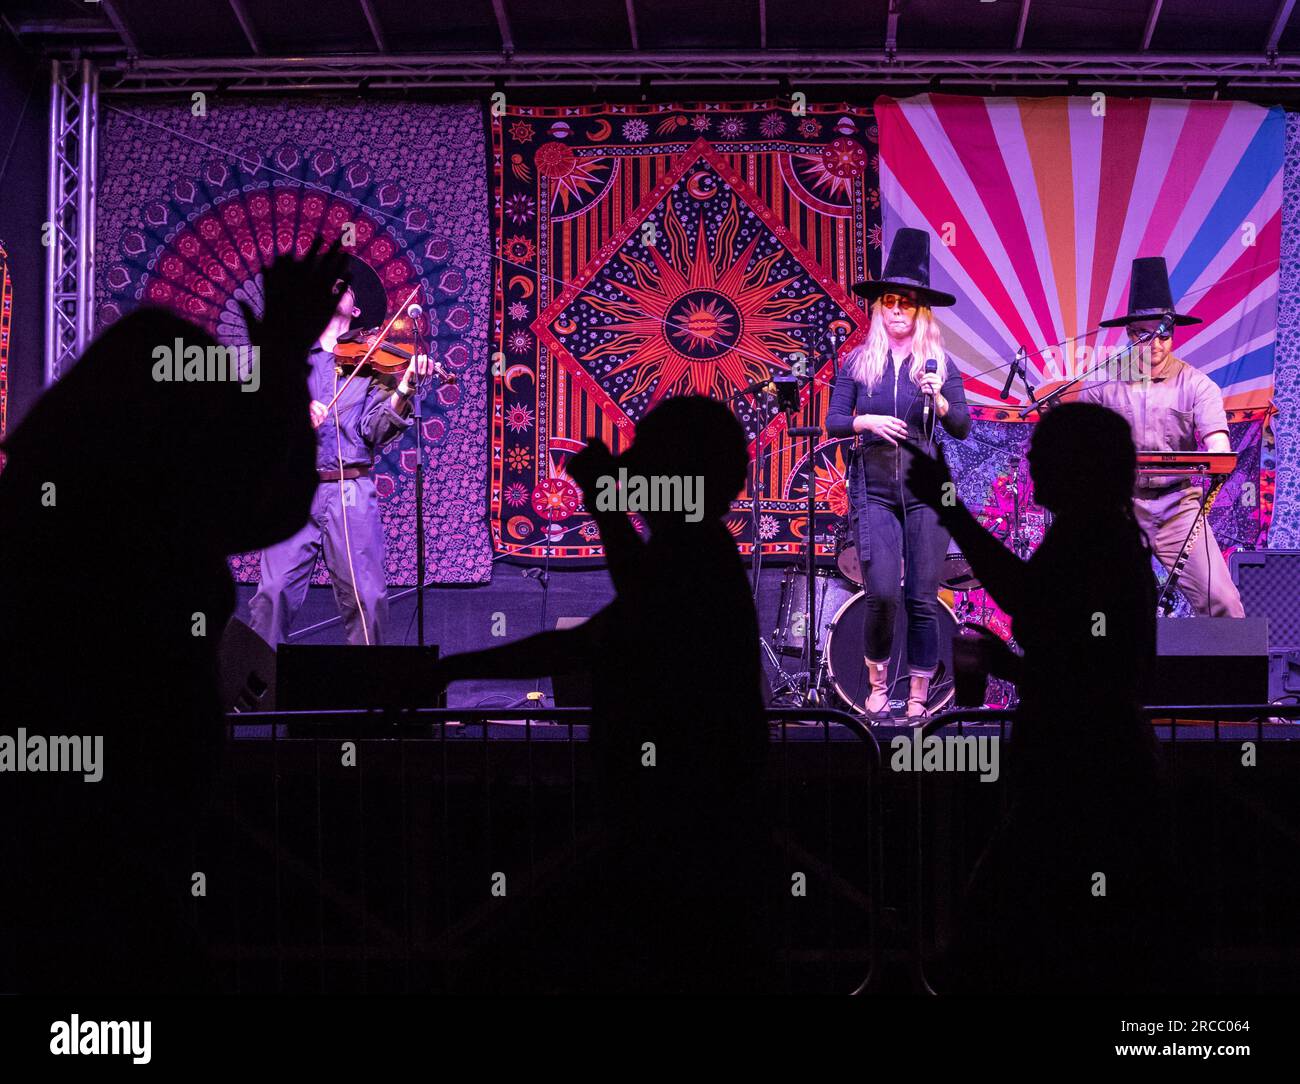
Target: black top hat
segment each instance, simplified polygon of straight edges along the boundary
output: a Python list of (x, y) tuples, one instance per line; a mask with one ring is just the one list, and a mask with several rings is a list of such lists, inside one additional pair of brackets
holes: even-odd
[(1164, 257), (1144, 257), (1132, 260), (1129, 296), (1129, 312), (1122, 316), (1101, 322), (1101, 327), (1116, 327), (1139, 321), (1158, 319), (1167, 315), (1171, 317), (1175, 325), (1182, 326), (1201, 323), (1201, 319), (1175, 313), (1166, 264)]
[(348, 254), (345, 272), (354, 295), (356, 306), (361, 312), (351, 320), (350, 329), (372, 329), (382, 326), (388, 315), (388, 300), (387, 293), (376, 271), (359, 258)]
[(923, 230), (901, 227), (894, 236), (881, 279), (855, 283), (852, 288), (855, 294), (873, 300), (886, 293), (904, 290), (915, 293), (919, 302), (930, 307), (953, 306), (956, 302), (956, 296), (930, 288), (929, 234)]

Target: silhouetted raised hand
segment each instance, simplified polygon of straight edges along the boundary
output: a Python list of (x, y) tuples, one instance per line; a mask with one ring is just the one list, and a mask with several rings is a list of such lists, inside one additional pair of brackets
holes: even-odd
[(335, 241), (322, 251), (321, 239), (316, 237), (301, 260), (288, 253), (279, 256), (263, 273), (264, 312), (259, 319), (247, 303), (241, 301), (240, 306), (254, 342), (263, 343), (273, 342), (288, 348), (306, 351), (317, 339), (336, 309), (339, 293), (334, 288), (340, 280), (347, 281), (347, 261), (339, 241)]

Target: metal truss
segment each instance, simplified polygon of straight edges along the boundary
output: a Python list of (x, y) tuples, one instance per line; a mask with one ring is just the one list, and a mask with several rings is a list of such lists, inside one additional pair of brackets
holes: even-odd
[(54, 60), (51, 64), (51, 86), (47, 210), (43, 236), (47, 249), (45, 305), (45, 381), (47, 385), (58, 379), (84, 350), (93, 333), (96, 142), (96, 117), (98, 105), (98, 72), (88, 59), (77, 63)]
[(590, 88), (687, 85), (836, 84), (1073, 88), (1144, 87), (1181, 91), (1208, 87), (1225, 94), (1247, 94), (1276, 88), (1294, 91), (1300, 80), (1300, 56), (1152, 54), (1111, 55), (1008, 53), (955, 54), (916, 52), (860, 52), (836, 54), (767, 50), (731, 53), (627, 52), (616, 54), (539, 54), (461, 53), (181, 59), (127, 58), (105, 69), (105, 94), (177, 93), (219, 89), (226, 93), (309, 90), (581, 86)]

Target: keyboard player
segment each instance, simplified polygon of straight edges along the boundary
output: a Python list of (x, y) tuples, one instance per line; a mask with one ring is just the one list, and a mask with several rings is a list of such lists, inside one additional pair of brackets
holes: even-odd
[[(1149, 335), (1149, 342), (1135, 349), (1149, 349), (1150, 367), (1132, 365), (1129, 379), (1113, 379), (1084, 385), (1079, 398), (1104, 405), (1126, 417), (1139, 451), (1231, 451), (1221, 389), (1206, 375), (1175, 356), (1172, 349), (1173, 327), (1198, 324), (1200, 319), (1175, 312), (1164, 258), (1156, 257), (1133, 260), (1128, 314), (1101, 323), (1105, 327), (1125, 326), (1132, 344)], [(1139, 474), (1134, 504), (1135, 515), (1159, 561), (1168, 569), (1174, 565), (1200, 511), (1202, 492), (1190, 476)], [(1192, 546), (1179, 585), (1197, 615), (1244, 618), (1241, 600), (1208, 522), (1203, 524)]]

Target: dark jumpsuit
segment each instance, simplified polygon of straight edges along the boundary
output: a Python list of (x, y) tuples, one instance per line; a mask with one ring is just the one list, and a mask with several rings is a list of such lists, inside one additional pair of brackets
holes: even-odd
[[(900, 594), (908, 614), (907, 657), (912, 674), (932, 675), (938, 663), (938, 580), (950, 537), (935, 513), (915, 499), (905, 481), (911, 453), (871, 433), (859, 433), (859, 446), (851, 458), (848, 480), (852, 536), (856, 539), (863, 569), (866, 604), (864, 658), (881, 663), (890, 659)], [(909, 439), (924, 448), (929, 445), (922, 428), (924, 398), (909, 378), (910, 354), (895, 369), (892, 357), (874, 393), (842, 371), (833, 389), (825, 428), (831, 437), (853, 437), (852, 419), (859, 414), (893, 415), (907, 422)], [(962, 440), (970, 430), (970, 417), (957, 362), (949, 355), (947, 377), (940, 390), (950, 406), (946, 416), (930, 425)]]
[[(318, 486), (308, 522), (293, 536), (262, 551), (260, 585), (250, 603), (250, 626), (273, 647), (284, 641), (306, 594), (312, 569), (322, 549), (350, 644), (384, 644), (387, 606), (383, 529), (378, 496), (373, 479), (368, 475), (342, 481), (322, 481)], [(395, 413), (389, 402), (392, 392), (359, 373), (317, 430), (317, 470), (338, 474), (341, 457), (342, 467), (371, 467), (380, 450), (411, 426), (412, 418)], [(328, 405), (347, 376), (338, 373), (333, 355), (317, 346), (310, 352), (309, 390), (312, 398)]]

